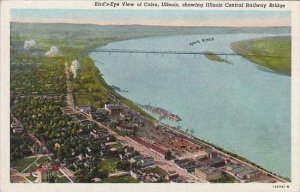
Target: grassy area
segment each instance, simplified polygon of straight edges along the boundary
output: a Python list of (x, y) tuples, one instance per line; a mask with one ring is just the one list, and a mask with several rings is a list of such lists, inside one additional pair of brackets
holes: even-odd
[(50, 160), (47, 156), (43, 156), (39, 158), (36, 162), (38, 165), (41, 165), (50, 161)]
[(13, 166), (15, 166), (18, 171), (21, 172), (32, 163), (38, 158), (36, 157), (28, 157), (30, 158), (26, 158), (13, 162), (12, 161)]
[(120, 143), (118, 142), (115, 144), (110, 145), (111, 148), (117, 148), (118, 149), (123, 147), (124, 146)]
[(33, 182), (38, 178), (31, 176), (29, 176), (27, 177), (26, 178)]
[(100, 165), (101, 169), (106, 170), (110, 173), (115, 172), (116, 170), (117, 164), (119, 160), (118, 158), (108, 158), (108, 159), (101, 161)]
[(73, 89), (74, 97), (75, 101), (77, 105), (88, 105), (92, 107), (93, 108), (98, 108), (103, 107), (105, 103), (111, 102), (111, 101), (108, 94), (110, 89), (110, 87), (109, 87), (101, 76), (99, 69), (94, 64), (93, 60), (86, 56), (86, 57), (83, 58), (79, 60), (80, 64), (80, 68), (78, 72), (78, 75), (74, 80), (73, 84), (74, 90)]
[(38, 168), (39, 166), (45, 163), (50, 161), (48, 157), (47, 156), (43, 156), (41, 157), (38, 159), (37, 159), (36, 163), (34, 163), (24, 172), (28, 173), (35, 172)]
[(204, 56), (212, 61), (217, 62), (223, 62), (228, 64), (232, 64), (230, 62), (225, 59), (224, 59), (215, 53), (206, 51), (205, 53), (204, 51)]
[[(291, 38), (287, 36), (283, 37), (271, 37), (241, 41), (235, 42), (230, 45), (233, 51), (241, 55), (252, 62), (282, 74), (291, 75)], [(267, 57), (262, 55), (277, 56), (275, 57)]]
[(30, 173), (35, 172), (39, 167), (34, 163), (25, 171), (23, 172)]
[(114, 177), (106, 178), (101, 181), (101, 183), (138, 183), (138, 181), (134, 178), (131, 176), (122, 176), (120, 177)]

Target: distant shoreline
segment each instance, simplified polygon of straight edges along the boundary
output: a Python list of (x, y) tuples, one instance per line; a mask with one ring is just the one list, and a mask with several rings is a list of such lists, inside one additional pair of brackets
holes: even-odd
[(291, 36), (275, 36), (273, 37), (268, 37), (258, 38), (240, 41), (235, 42), (231, 43), (230, 47), (235, 53), (240, 54), (244, 58), (262, 67), (271, 70), (267, 72), (272, 72), (284, 75), (291, 76)]

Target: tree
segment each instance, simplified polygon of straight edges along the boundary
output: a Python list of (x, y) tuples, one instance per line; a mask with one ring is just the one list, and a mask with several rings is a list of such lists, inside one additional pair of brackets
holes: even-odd
[(117, 169), (128, 171), (130, 171), (131, 167), (131, 165), (129, 161), (119, 161), (117, 164)]
[(190, 133), (192, 137), (193, 135), (195, 132), (195, 131), (196, 130), (192, 129), (191, 128)]
[(165, 154), (165, 159), (168, 160), (174, 159), (174, 157), (171, 151), (169, 149)]
[(99, 170), (98, 168), (98, 174), (101, 179), (107, 178), (109, 174), (109, 170), (100, 168)]
[(185, 130), (186, 135), (187, 134), (189, 133), (189, 129), (187, 127)]

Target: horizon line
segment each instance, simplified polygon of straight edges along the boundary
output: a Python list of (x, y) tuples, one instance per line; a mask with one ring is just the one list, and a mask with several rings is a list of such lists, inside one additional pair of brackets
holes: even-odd
[(80, 23), (62, 22), (35, 22), (17, 21), (10, 21), (10, 23), (14, 23), (31, 24), (63, 24), (82, 25), (86, 25), (105, 26), (140, 26), (159, 27), (219, 27), (238, 28), (262, 28), (281, 27), (287, 27), (291, 28), (291, 26), (289, 25), (283, 25), (265, 26), (228, 26), (210, 25), (150, 25), (144, 24), (146, 25), (140, 24), (105, 24), (87, 23)]

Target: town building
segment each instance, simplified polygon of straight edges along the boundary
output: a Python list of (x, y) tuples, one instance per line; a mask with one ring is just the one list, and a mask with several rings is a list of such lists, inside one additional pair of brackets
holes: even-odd
[(179, 166), (184, 169), (185, 169), (189, 172), (194, 172), (195, 168), (199, 167), (201, 166), (199, 162), (195, 161), (192, 159), (176, 159), (174, 162)]
[(117, 104), (105, 104), (104, 109), (111, 115), (116, 115), (120, 114), (123, 110), (123, 107), (121, 105)]
[(237, 177), (242, 180), (251, 180), (258, 179), (261, 175), (258, 171), (248, 167), (244, 166), (238, 166), (229, 171)]
[(153, 157), (149, 157), (139, 156), (137, 157), (135, 157), (134, 160), (136, 167), (139, 168), (143, 169), (145, 168), (157, 166), (155, 164), (154, 158)]
[(31, 149), (31, 150), (33, 154), (45, 154), (47, 153), (47, 149), (40, 141), (33, 137), (29, 137), (34, 141), (34, 143)]
[(91, 114), (91, 108), (88, 106), (84, 105), (82, 106), (77, 106), (76, 109), (81, 113), (85, 114), (89, 116), (91, 116), (90, 112)]
[(128, 113), (124, 112), (121, 112), (120, 115), (121, 119), (125, 121), (127, 121), (131, 120), (132, 116)]
[(205, 166), (201, 166), (203, 167), (196, 168), (194, 172), (194, 174), (198, 177), (203, 178), (208, 181), (220, 179), (222, 176), (222, 172), (217, 169), (213, 167)]
[(38, 168), (37, 173), (37, 177), (39, 182), (54, 182), (56, 177), (57, 177), (59, 170), (59, 164), (57, 163), (47, 163)]
[(107, 130), (102, 128), (97, 128), (99, 129), (94, 129), (91, 131), (90, 132), (90, 136), (94, 139), (104, 139), (110, 136), (109, 135), (109, 134)]
[(207, 165), (211, 167), (220, 167), (225, 165), (225, 160), (222, 158), (217, 156), (213, 156), (212, 158), (207, 161)]

